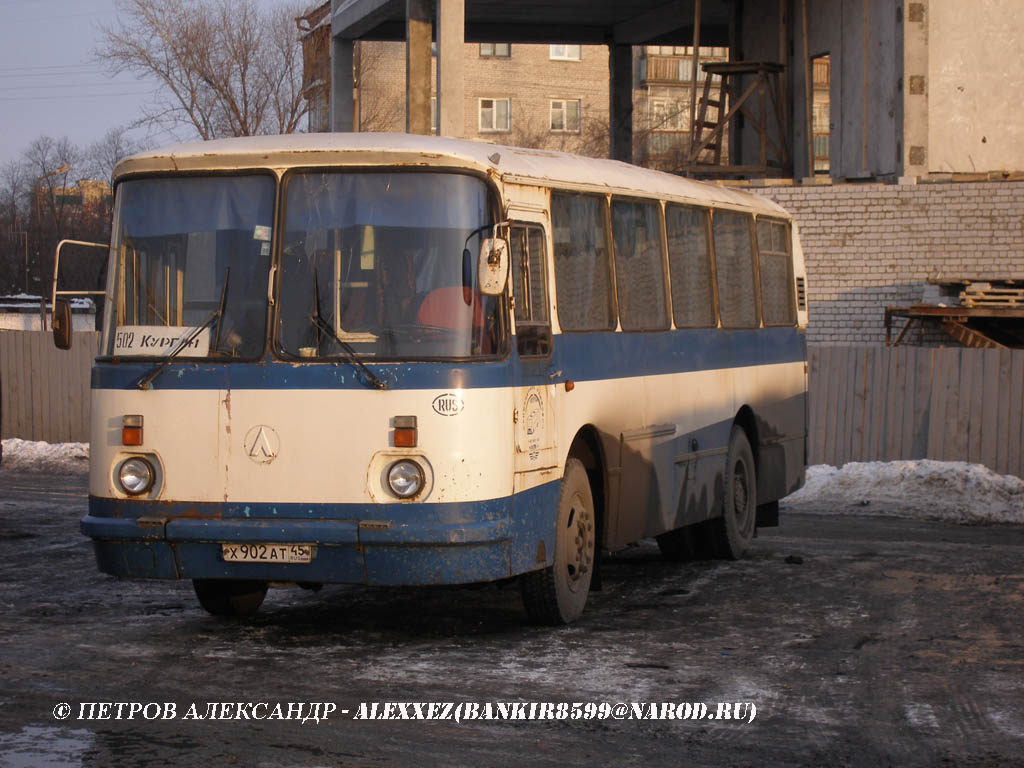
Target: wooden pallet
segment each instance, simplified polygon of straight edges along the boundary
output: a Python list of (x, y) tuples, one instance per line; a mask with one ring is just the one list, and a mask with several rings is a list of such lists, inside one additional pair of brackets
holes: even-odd
[(977, 283), (970, 283), (959, 295), (961, 306), (968, 307), (1013, 308), (1024, 308), (1024, 288), (1018, 287), (1011, 287), (1005, 284)]

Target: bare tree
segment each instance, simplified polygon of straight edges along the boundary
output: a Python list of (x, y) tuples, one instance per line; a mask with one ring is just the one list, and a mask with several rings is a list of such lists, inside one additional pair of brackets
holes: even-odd
[(28, 214), (30, 181), (24, 162), (17, 160), (6, 162), (0, 169), (0, 234), (2, 238), (3, 249), (0, 255), (0, 294), (15, 293), (25, 288), (25, 267), (28, 250)]
[(298, 11), (290, 6), (264, 11), (255, 0), (116, 0), (119, 19), (116, 26), (103, 28), (103, 45), (93, 53), (114, 75), (125, 70), (160, 83), (154, 101), (140, 121), (172, 131), (187, 126), (203, 139), (296, 132), (307, 107), (302, 96), (302, 68), (298, 34), (292, 20)]
[(86, 171), (88, 176), (94, 179), (104, 180), (112, 184), (114, 167), (124, 158), (148, 148), (147, 143), (133, 139), (127, 135), (128, 127), (118, 127), (108, 131), (101, 140), (91, 145), (86, 151)]

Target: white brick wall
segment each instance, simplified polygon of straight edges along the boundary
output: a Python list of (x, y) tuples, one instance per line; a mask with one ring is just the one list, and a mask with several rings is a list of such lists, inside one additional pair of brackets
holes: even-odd
[[(950, 182), (899, 185), (851, 184), (832, 186), (783, 186), (752, 189), (787, 207), (799, 224), (807, 268), (810, 309), (809, 342), (840, 344), (878, 343), (884, 341), (884, 307), (921, 303), (928, 277), (1024, 278), (1024, 183), (1008, 181)], [(955, 345), (949, 337), (930, 335), (926, 339)]]

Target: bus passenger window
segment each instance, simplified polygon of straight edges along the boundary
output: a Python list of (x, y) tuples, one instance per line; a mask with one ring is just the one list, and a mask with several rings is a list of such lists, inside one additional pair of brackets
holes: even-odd
[(520, 357), (533, 357), (550, 355), (552, 347), (552, 338), (548, 310), (548, 301), (546, 287), (546, 265), (544, 232), (539, 226), (513, 226), (511, 232), (511, 266), (515, 307), (517, 349)]
[(705, 209), (668, 205), (665, 212), (669, 257), (674, 321), (677, 328), (689, 328), (712, 327), (716, 325), (708, 228), (708, 213)]
[(713, 213), (713, 227), (714, 249), (722, 328), (751, 328), (759, 325), (754, 274), (753, 249), (751, 231), (751, 215), (718, 210)]
[(792, 325), (796, 323), (796, 314), (794, 305), (792, 267), (789, 228), (786, 223), (764, 219), (759, 219), (757, 223), (757, 234), (761, 289), (762, 307), (765, 325)]
[(612, 200), (612, 227), (615, 249), (616, 283), (620, 322), (623, 330), (664, 330), (669, 326), (664, 283), (664, 273), (658, 204), (634, 201)]
[(616, 328), (607, 245), (604, 198), (598, 196), (552, 192), (551, 197), (551, 212), (559, 322), (564, 331), (612, 330)]

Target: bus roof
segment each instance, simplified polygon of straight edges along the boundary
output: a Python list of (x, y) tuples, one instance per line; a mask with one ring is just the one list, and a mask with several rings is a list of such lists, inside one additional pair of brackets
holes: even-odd
[(556, 151), (504, 146), (484, 142), (400, 133), (312, 133), (232, 138), (181, 144), (140, 153), (122, 160), (115, 169), (115, 179), (128, 174), (186, 171), (337, 166), (369, 166), (454, 167), (485, 173), (507, 182), (688, 200), (748, 208), (774, 215), (786, 215), (781, 207), (762, 196), (607, 159), (592, 158)]

